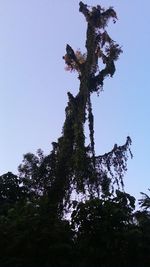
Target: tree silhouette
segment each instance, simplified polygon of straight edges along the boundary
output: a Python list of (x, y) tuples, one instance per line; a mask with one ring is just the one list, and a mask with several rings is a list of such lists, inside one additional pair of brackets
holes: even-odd
[[(96, 155), (94, 135), (94, 118), (91, 97), (94, 93), (100, 94), (103, 88), (105, 78), (114, 76), (115, 70), (115, 63), (122, 51), (118, 44), (109, 36), (106, 30), (110, 19), (115, 23), (117, 19), (117, 15), (112, 7), (105, 9), (100, 6), (90, 7), (80, 1), (79, 10), (84, 16), (87, 23), (87, 30), (85, 46), (86, 52), (76, 51), (67, 43), (66, 52), (63, 58), (65, 62), (67, 71), (77, 71), (80, 84), (79, 89), (75, 97), (68, 91), (68, 103), (65, 110), (66, 116), (61, 137), (57, 141), (52, 143), (52, 150), (46, 157), (40, 149), (36, 155), (29, 153), (23, 156), (23, 160), (18, 169), (19, 175), (15, 175), (9, 172), (0, 176), (0, 267), (8, 267), (12, 266), (21, 267), (29, 266), (34, 267), (53, 267), (57, 266), (66, 267), (85, 267), (90, 265), (96, 267), (118, 267), (122, 266), (127, 267), (133, 266), (142, 267), (148, 267), (150, 260), (150, 197), (144, 193), (139, 201), (140, 209), (135, 211), (135, 198), (124, 191), (123, 176), (127, 169), (127, 162), (128, 156), (133, 156), (130, 150), (131, 140), (128, 136), (124, 145), (119, 146), (115, 144), (111, 150), (103, 155)], [(85, 141), (86, 137), (85, 124), (88, 125), (89, 145)], [(64, 216), (68, 210), (71, 214), (69, 218)]]
[[(68, 43), (66, 46), (66, 53), (63, 57), (66, 65), (66, 70), (78, 72), (80, 82), (79, 91), (75, 97), (68, 91), (68, 104), (66, 108), (66, 118), (63, 127), (63, 132), (57, 143), (53, 143), (53, 147), (52, 154), (56, 156), (55, 169), (55, 174), (49, 195), (51, 202), (58, 202), (58, 206), (62, 211), (66, 204), (70, 202), (72, 191), (76, 194), (81, 194), (89, 198), (95, 196), (99, 196), (106, 193), (106, 183), (107, 185), (107, 193), (114, 190), (114, 183), (118, 188), (123, 187), (123, 175), (127, 168), (126, 163), (129, 151), (132, 157), (130, 149), (131, 140), (128, 136), (126, 142), (122, 147), (115, 144), (111, 151), (103, 155), (97, 156), (95, 152), (94, 129), (94, 116), (92, 110), (91, 94), (95, 92), (99, 94), (103, 88), (104, 81), (106, 77), (112, 77), (115, 72), (115, 63), (122, 51), (120, 47), (109, 35), (106, 30), (108, 23), (111, 18), (115, 24), (117, 17), (116, 13), (112, 7), (106, 10), (100, 6), (94, 7), (89, 7), (81, 1), (79, 4), (79, 10), (85, 17), (87, 24), (86, 43), (85, 41), (86, 52), (82, 53), (80, 50), (74, 51)], [(86, 122), (88, 122), (90, 142), (87, 146), (85, 143), (85, 131), (84, 127)]]
[[(62, 216), (64, 212), (71, 204), (74, 196), (80, 195), (86, 199), (97, 197), (109, 197), (115, 190), (124, 188), (123, 177), (124, 173), (127, 169), (127, 161), (129, 153), (132, 156), (130, 149), (131, 140), (129, 135), (124, 145), (120, 146), (115, 144), (111, 151), (101, 155), (96, 155), (95, 151), (94, 128), (94, 117), (92, 107), (91, 94), (96, 93), (99, 95), (103, 88), (105, 78), (114, 76), (115, 70), (115, 63), (122, 51), (119, 45), (111, 38), (106, 30), (110, 19), (115, 23), (117, 19), (116, 13), (112, 7), (105, 9), (98, 5), (95, 7), (90, 7), (80, 1), (79, 6), (79, 10), (84, 16), (87, 23), (87, 28), (85, 46), (86, 50), (83, 54), (80, 50), (75, 51), (68, 43), (66, 46), (66, 53), (63, 57), (65, 62), (67, 71), (77, 71), (80, 83), (78, 92), (75, 97), (68, 91), (68, 103), (65, 110), (66, 116), (62, 131), (62, 135), (57, 142), (52, 143), (53, 147), (51, 153), (45, 157), (40, 150), (36, 156), (30, 153), (26, 154), (22, 163), (19, 167), (20, 177), (25, 187), (29, 192), (35, 198), (43, 194), (47, 194), (51, 206), (55, 207), (55, 211)], [(87, 146), (85, 142), (86, 137), (85, 126), (87, 122), (89, 130), (89, 143)]]

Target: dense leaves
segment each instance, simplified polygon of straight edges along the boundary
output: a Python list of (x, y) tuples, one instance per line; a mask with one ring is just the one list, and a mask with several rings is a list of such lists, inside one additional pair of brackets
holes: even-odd
[[(122, 51), (118, 44), (111, 38), (106, 30), (110, 19), (115, 23), (117, 19), (116, 13), (112, 7), (105, 9), (100, 6), (90, 7), (80, 1), (79, 10), (84, 16), (87, 22), (86, 45), (86, 51), (82, 53), (79, 49), (75, 52), (70, 45), (66, 44), (66, 53), (63, 58), (68, 71), (77, 71), (80, 82), (79, 91), (75, 97), (68, 91), (68, 103), (65, 110), (66, 116), (61, 135), (57, 142), (53, 142), (51, 152), (45, 156), (42, 151), (38, 150), (36, 155), (29, 153), (23, 156), (23, 160), (18, 169), (18, 176), (9, 172), (0, 176), (0, 267), (72, 267), (85, 267), (89, 266), (98, 267), (129, 267), (133, 266), (140, 267), (148, 267), (150, 262), (150, 197), (142, 192), (142, 197), (139, 201), (140, 208), (135, 210), (135, 198), (126, 192), (124, 188), (124, 174), (127, 170), (127, 160), (132, 154), (130, 148), (131, 140), (128, 136), (124, 145), (119, 146), (115, 144), (111, 150), (103, 155), (96, 155), (94, 135), (94, 118), (92, 107), (91, 95), (95, 92), (99, 95), (102, 89), (105, 78), (114, 76), (115, 70), (115, 63)], [(85, 130), (85, 123), (89, 128), (89, 145), (86, 144), (87, 134)]]
[(150, 214), (148, 210), (143, 209), (135, 211), (135, 198), (127, 193), (117, 190), (115, 196), (111, 196), (106, 199), (102, 198), (96, 198), (82, 202), (75, 202), (70, 220), (61, 219), (55, 214), (51, 212), (51, 206), (47, 197), (43, 196), (39, 199), (32, 202), (28, 201), (28, 197), (8, 205), (4, 212), (0, 214), (0, 250), (1, 254), (0, 261), (0, 266), (40, 266), (90, 266), (123, 266), (127, 267), (134, 266), (149, 266), (150, 256)]

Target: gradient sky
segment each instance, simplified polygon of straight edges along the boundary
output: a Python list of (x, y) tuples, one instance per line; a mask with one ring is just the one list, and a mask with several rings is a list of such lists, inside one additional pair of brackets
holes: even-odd
[[(65, 71), (62, 57), (65, 53), (66, 43), (70, 44), (75, 50), (79, 48), (85, 52), (85, 43), (86, 23), (84, 17), (78, 10), (78, 0), (0, 0), (0, 130), (0, 174), (10, 171), (17, 173), (17, 167), (21, 163), (23, 154), (30, 152), (35, 153), (39, 147), (47, 154), (51, 149), (51, 142), (56, 140), (60, 136), (65, 116), (65, 108), (67, 101), (67, 91), (69, 90), (75, 95), (78, 91), (79, 82), (76, 75)], [(113, 78), (109, 78), (105, 81), (104, 90), (99, 97), (93, 95), (93, 106), (95, 117), (95, 138), (97, 155), (110, 151), (116, 142), (119, 146), (125, 142), (128, 135), (133, 139), (132, 150), (134, 158), (128, 162), (128, 171), (124, 179), (127, 191), (135, 196), (140, 197), (139, 191), (147, 192), (150, 185), (150, 127), (149, 123), (150, 111), (150, 92), (149, 87), (150, 65), (150, 18), (149, 14), (150, 6), (150, 1), (132, 0), (86, 0), (87, 5), (95, 5), (99, 4), (105, 7), (114, 6), (119, 18), (116, 24), (110, 23), (108, 28), (112, 38), (122, 46), (123, 53), (116, 65), (116, 72)]]

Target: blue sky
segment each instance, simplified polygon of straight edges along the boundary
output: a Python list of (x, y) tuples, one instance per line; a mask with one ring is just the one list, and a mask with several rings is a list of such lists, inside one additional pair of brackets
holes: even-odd
[[(70, 44), (75, 50), (79, 48), (85, 52), (84, 43), (85, 39), (86, 25), (85, 19), (78, 11), (78, 0), (72, 0), (4, 0), (0, 0), (0, 127), (1, 131), (0, 138), (0, 174), (10, 171), (17, 173), (17, 167), (21, 163), (23, 154), (30, 152), (35, 153), (38, 148), (42, 148), (46, 154), (51, 150), (51, 142), (56, 140), (60, 136), (65, 116), (65, 108), (67, 101), (67, 90), (71, 91), (75, 95), (78, 90), (79, 83), (76, 74), (71, 74), (65, 71), (62, 57), (65, 53), (66, 42)], [(149, 14), (150, 4), (148, 0), (143, 1), (137, 0), (104, 0), (100, 1), (92, 0), (86, 0), (87, 5), (95, 5), (100, 4), (105, 7), (113, 6), (117, 12), (119, 20), (116, 24), (110, 23), (108, 28), (111, 35), (123, 48), (123, 53), (116, 65), (117, 70), (113, 78), (108, 78), (104, 86), (104, 90), (99, 97), (93, 95), (93, 107), (95, 115), (95, 137), (97, 154), (102, 154), (109, 151), (116, 142), (119, 146), (124, 143), (128, 134), (133, 140), (132, 149), (134, 158), (128, 162), (128, 171), (124, 179), (127, 191), (137, 197), (141, 191), (147, 192), (150, 185), (150, 159), (149, 155), (150, 147), (150, 128), (149, 124), (150, 110), (149, 70), (150, 54), (150, 18)]]

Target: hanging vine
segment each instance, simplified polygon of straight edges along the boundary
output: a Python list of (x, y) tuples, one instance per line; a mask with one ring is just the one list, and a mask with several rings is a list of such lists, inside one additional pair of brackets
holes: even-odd
[[(65, 69), (68, 71), (77, 71), (80, 82), (79, 91), (75, 97), (68, 91), (68, 104), (66, 108), (66, 117), (63, 128), (62, 135), (58, 140), (57, 147), (57, 162), (55, 168), (56, 169), (55, 173), (56, 175), (53, 183), (53, 187), (58, 190), (56, 195), (58, 206), (62, 208), (64, 204), (70, 200), (72, 190), (74, 190), (78, 193), (86, 194), (88, 190), (89, 195), (97, 194), (100, 195), (101, 189), (105, 187), (104, 191), (108, 191), (110, 184), (123, 187), (123, 175), (126, 170), (126, 165), (127, 155), (131, 141), (128, 136), (124, 146), (115, 146), (112, 151), (101, 156), (96, 156), (95, 153), (94, 128), (94, 118), (92, 110), (91, 95), (93, 92), (100, 93), (103, 88), (104, 79), (108, 76), (112, 77), (115, 72), (115, 63), (122, 51), (120, 47), (116, 42), (112, 40), (106, 30), (108, 23), (111, 18), (115, 24), (117, 17), (116, 13), (112, 7), (111, 7), (106, 10), (99, 5), (95, 7), (90, 7), (80, 1), (79, 6), (79, 11), (84, 15), (87, 22), (86, 48), (86, 52), (82, 53), (80, 50), (74, 51), (72, 47), (68, 44), (66, 46), (66, 53), (63, 57), (66, 65)], [(87, 147), (85, 144), (85, 139), (84, 124), (88, 120), (90, 143)]]

